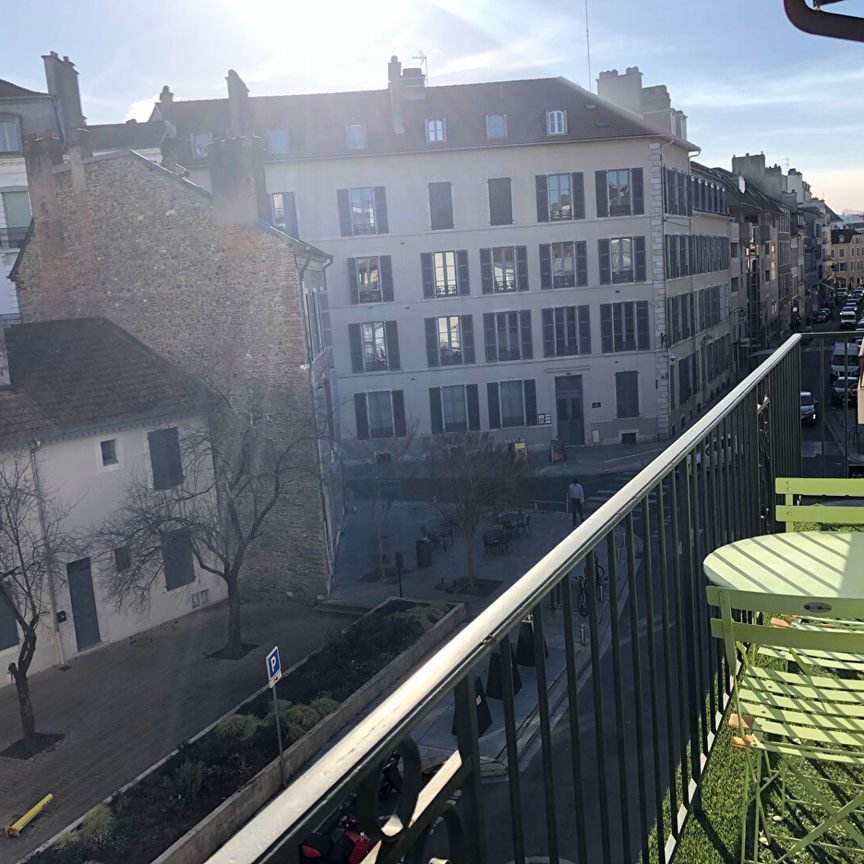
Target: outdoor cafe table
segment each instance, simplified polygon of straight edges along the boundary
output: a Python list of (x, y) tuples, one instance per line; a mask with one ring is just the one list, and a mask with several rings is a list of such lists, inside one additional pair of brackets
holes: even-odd
[(749, 538), (720, 547), (706, 557), (703, 566), (707, 578), (714, 585), (743, 591), (792, 596), (851, 598), (864, 598), (864, 532), (788, 532)]

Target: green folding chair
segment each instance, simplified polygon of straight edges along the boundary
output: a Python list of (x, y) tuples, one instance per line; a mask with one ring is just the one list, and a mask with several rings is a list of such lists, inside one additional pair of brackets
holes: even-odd
[(711, 618), (711, 635), (723, 639), (729, 668), (736, 671), (729, 725), (734, 729), (732, 744), (746, 753), (740, 859), (743, 864), (756, 864), (765, 843), (772, 845), (773, 862), (808, 860), (795, 857), (810, 847), (820, 847), (831, 861), (841, 854), (864, 853), (864, 722), (864, 681), (807, 672), (808, 665), (779, 669), (760, 664), (777, 649), (793, 656), (809, 653), (864, 655), (864, 629), (781, 627), (770, 624), (773, 615), (802, 618), (817, 607), (823, 620), (864, 619), (864, 600), (769, 595), (708, 586), (708, 605), (720, 609), (720, 618)]

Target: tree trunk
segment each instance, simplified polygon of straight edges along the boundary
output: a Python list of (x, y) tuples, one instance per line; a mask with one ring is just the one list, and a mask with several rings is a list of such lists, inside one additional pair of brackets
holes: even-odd
[(242, 644), (241, 629), (241, 600), (238, 582), (236, 578), (227, 580), (228, 592), (228, 608), (229, 612), (228, 629), (228, 639), (227, 648), (239, 649)]
[(26, 672), (17, 668), (15, 664), (11, 664), (10, 669), (14, 678), (19, 704), (19, 708), (24, 744), (30, 751), (35, 751), (37, 746), (34, 714), (29, 691), (29, 683)]
[(466, 574), (469, 586), (474, 587), (475, 583), (474, 566), (473, 543), (475, 532), (472, 530), (465, 533), (466, 545)]

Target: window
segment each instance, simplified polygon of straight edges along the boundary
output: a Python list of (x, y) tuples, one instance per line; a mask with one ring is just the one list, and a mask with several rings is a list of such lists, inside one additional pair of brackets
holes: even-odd
[(115, 465), (119, 463), (117, 452), (117, 443), (116, 439), (108, 439), (100, 442), (100, 450), (102, 465), (106, 467)]
[(184, 480), (179, 444), (179, 437), (177, 428), (169, 428), (151, 431), (148, 435), (148, 440), (153, 479), (153, 488), (158, 490), (171, 488), (180, 485)]
[(163, 534), (161, 543), (166, 589), (170, 591), (191, 583), (195, 581), (192, 543), (188, 532), (183, 530)]
[(9, 582), (0, 582), (0, 651), (14, 646), (18, 644), (19, 638), (16, 620), (9, 602), (5, 598), (6, 592), (11, 592), (12, 588)]
[(360, 258), (348, 258), (349, 283), (352, 303), (390, 302), (394, 299), (391, 261), (390, 256), (371, 256)]
[(527, 248), (523, 246), (511, 247), (513, 246), (480, 249), (482, 293), (486, 294), (495, 293), (503, 293), (528, 290), (527, 259)]
[(191, 137), (191, 142), (193, 151), (193, 155), (197, 158), (206, 158), (208, 154), (208, 145), (213, 142), (214, 136), (210, 133), (194, 133)]
[(118, 547), (113, 550), (115, 567), (116, 572), (120, 573), (128, 569), (131, 565), (131, 553), (128, 546), (121, 546), (123, 547)]
[(565, 134), (567, 130), (566, 113), (563, 109), (554, 109), (546, 112), (547, 135), (556, 135)]
[(271, 154), (284, 154), (289, 152), (289, 134), (287, 129), (270, 129), (267, 133), (268, 149)]
[(537, 417), (535, 380), (517, 380), (498, 383), (491, 382), (487, 384), (487, 400), (489, 416), (489, 425), (491, 429), (536, 425)]
[(617, 418), (639, 417), (638, 372), (634, 371), (626, 371), (615, 373), (617, 412)]
[(354, 394), (357, 439), (400, 437), (406, 436), (406, 428), (403, 390), (377, 391)]
[(544, 357), (591, 354), (590, 315), (588, 305), (542, 309)]
[(568, 242), (564, 242), (548, 244), (541, 244), (539, 248), (540, 258), (541, 289), (564, 288), (587, 285), (587, 250), (585, 241)]
[(337, 198), (342, 236), (388, 233), (389, 230), (385, 187), (357, 187), (337, 190)]
[(271, 203), (273, 222), (273, 226), (293, 237), (299, 237), (295, 193), (291, 192), (276, 192), (271, 194)]
[(358, 373), (391, 370), (399, 370), (400, 364), (397, 321), (379, 321), (356, 324), (349, 324), (349, 342), (353, 372)]
[(427, 355), (427, 362), (430, 367), (453, 365), (470, 364), (475, 362), (473, 320), (471, 315), (454, 315), (425, 319), (425, 328)]
[(544, 175), (536, 175), (535, 180), (536, 188), (537, 220), (543, 222), (585, 218), (583, 176), (581, 172)]
[(450, 182), (433, 182), (428, 185), (431, 228), (432, 230), (454, 228), (452, 200), (452, 187)]
[(426, 132), (427, 142), (432, 143), (440, 143), (446, 141), (446, 119), (441, 116), (436, 118), (431, 118), (426, 120)]
[(431, 253), (421, 253), (421, 266), (424, 298), (443, 297), (450, 297), (460, 295), (470, 294), (468, 255), (467, 250), (456, 250)]
[(507, 116), (504, 114), (494, 114), (485, 116), (486, 132), (486, 136), (488, 140), (507, 139)]
[(367, 147), (367, 136), (365, 124), (350, 124), (346, 126), (346, 141), (348, 149), (363, 149)]
[(601, 284), (617, 284), (645, 280), (646, 276), (645, 249), (645, 237), (640, 237), (599, 240), (599, 260), (600, 280)]
[(478, 385), (456, 385), (429, 389), (431, 424), (431, 433), (475, 431), (480, 429), (478, 387)]
[(533, 351), (531, 327), (531, 314), (529, 310), (489, 313), (483, 315), (485, 347), (485, 358), (487, 362), (533, 359)]
[(839, 257), (841, 258), (845, 257), (845, 252), (846, 250), (844, 248), (840, 248), (839, 251)]
[(595, 174), (597, 217), (632, 215), (644, 214), (644, 201), (643, 172), (641, 168), (619, 169), (607, 171), (597, 171)]
[(490, 211), (490, 225), (504, 225), (513, 224), (511, 185), (511, 178), (496, 178), (488, 180)]
[[(0, 118), (0, 152), (21, 152), (22, 146), (19, 122), (17, 118), (11, 117)], [(16, 644), (17, 642), (17, 633), (16, 635)]]
[(623, 351), (648, 350), (650, 345), (648, 323), (648, 301), (631, 301), (600, 305), (601, 322), (601, 349), (604, 354)]
[(0, 198), (5, 216), (6, 228), (10, 246), (14, 248), (22, 244), (31, 221), (31, 212), (29, 195), (26, 190), (7, 191), (0, 193)]

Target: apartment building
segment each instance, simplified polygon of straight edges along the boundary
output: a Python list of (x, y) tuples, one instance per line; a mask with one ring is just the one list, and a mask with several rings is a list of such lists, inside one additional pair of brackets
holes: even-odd
[(832, 228), (830, 232), (831, 243), (829, 253), (829, 261), (831, 276), (838, 287), (843, 289), (864, 284), (864, 234), (854, 227)]

